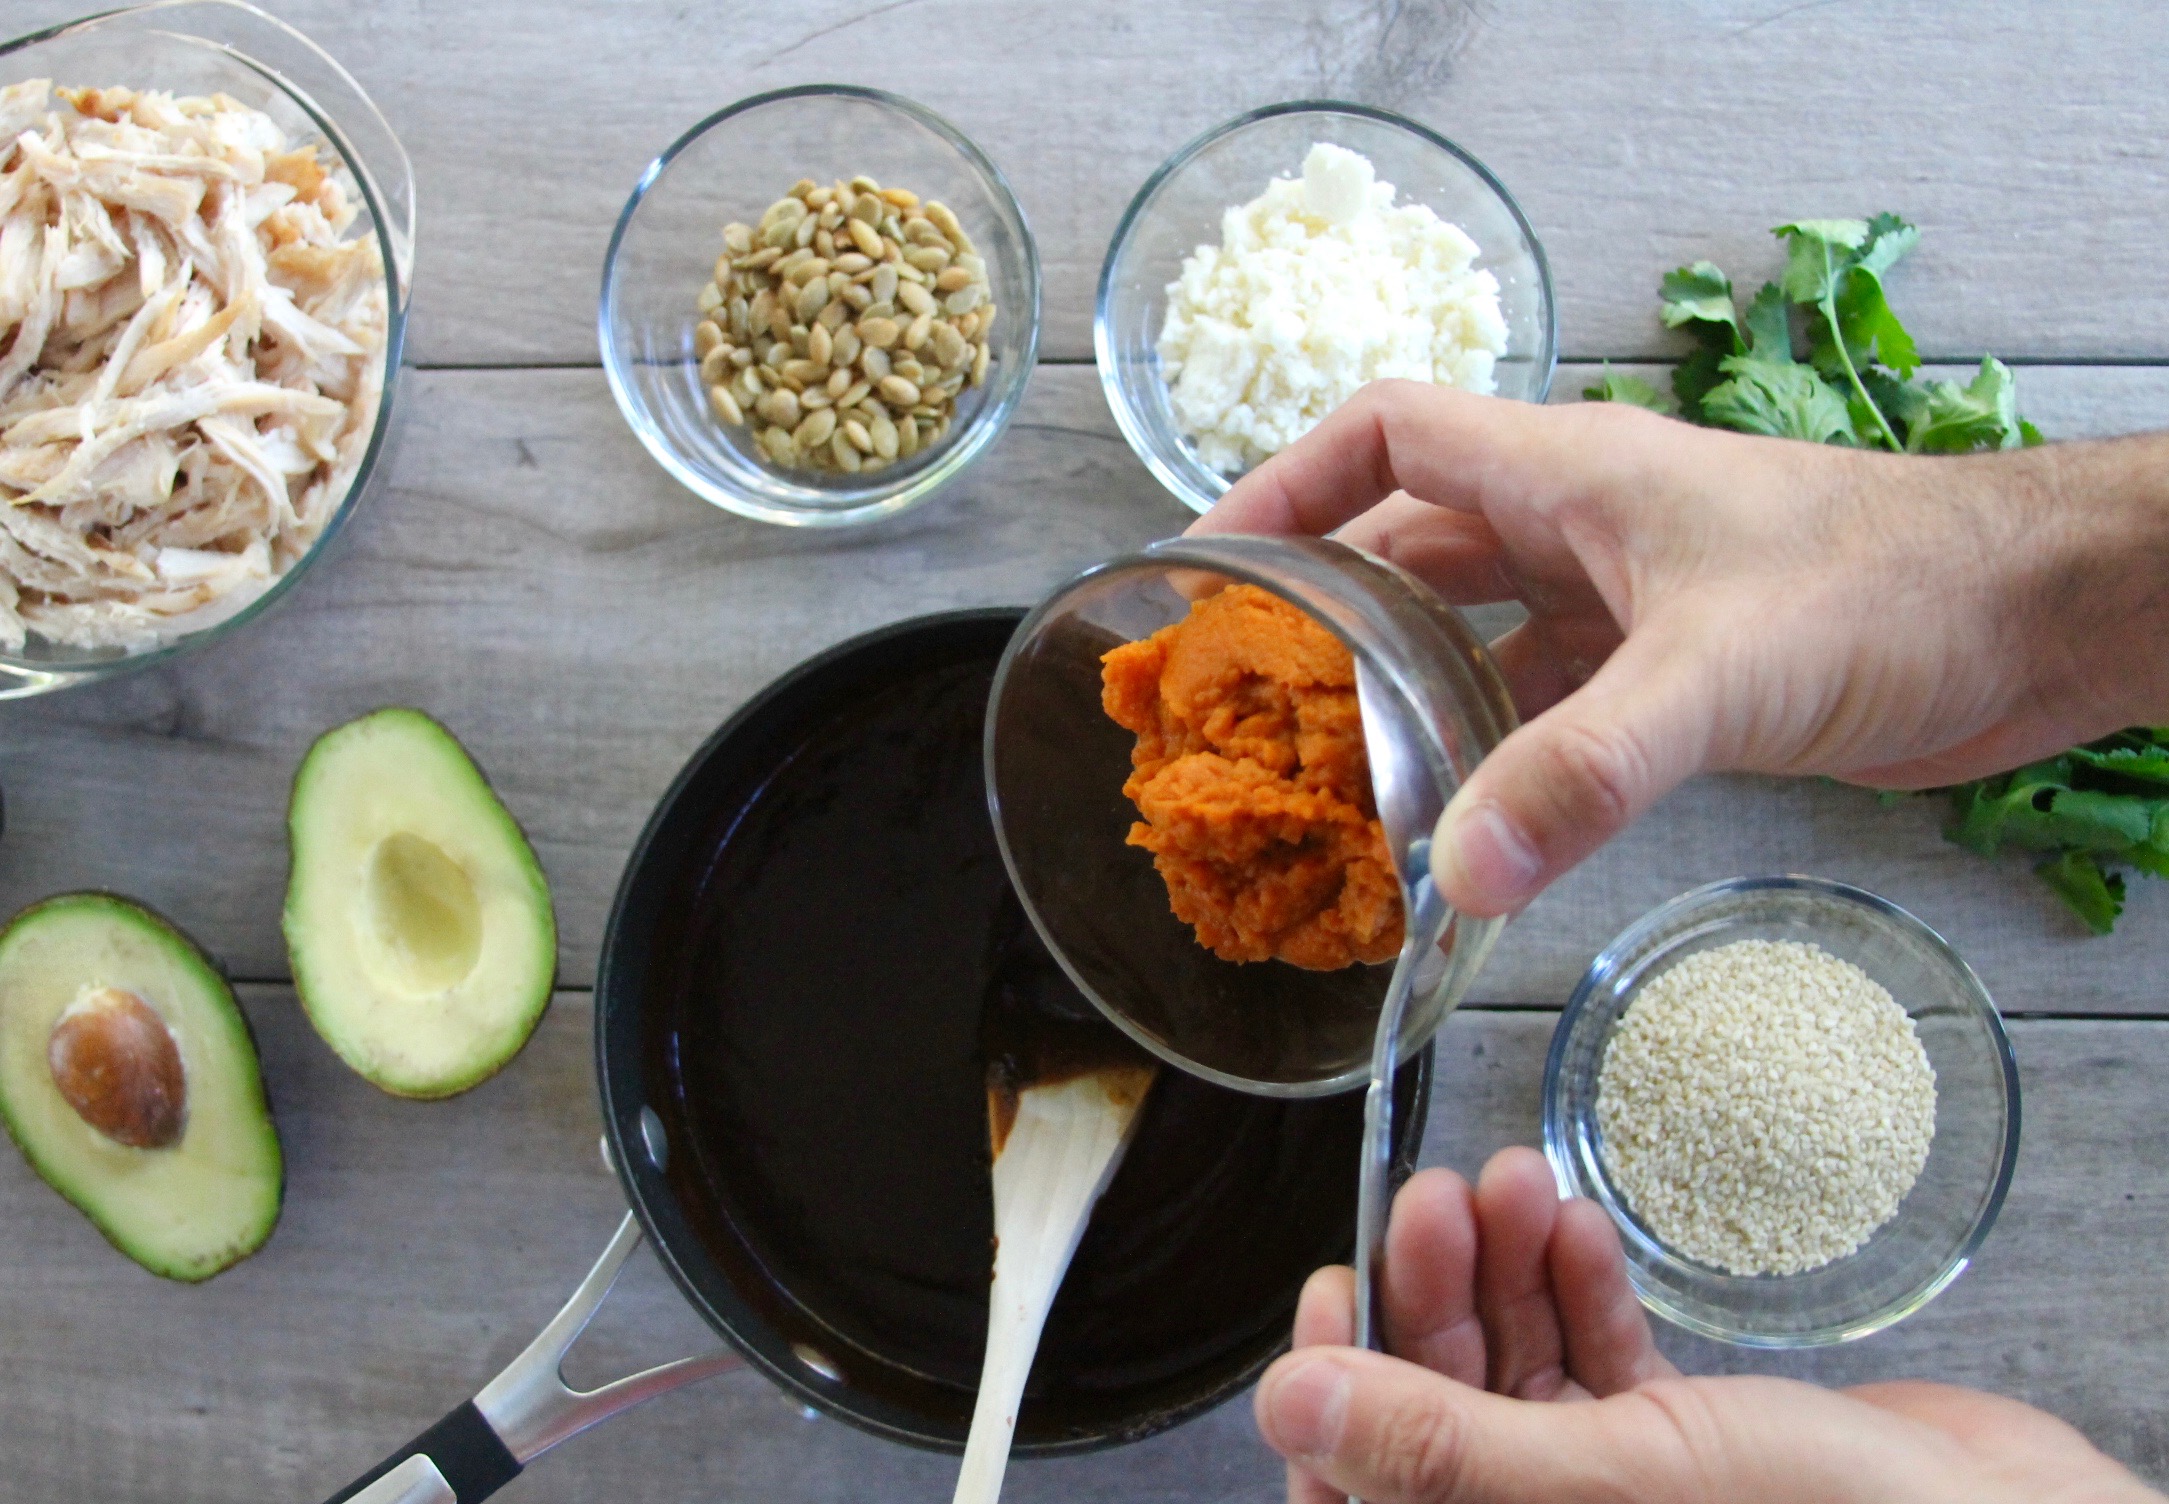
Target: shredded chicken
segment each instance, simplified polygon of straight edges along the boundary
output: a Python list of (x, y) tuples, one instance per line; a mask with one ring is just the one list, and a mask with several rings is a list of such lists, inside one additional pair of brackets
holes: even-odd
[(337, 157), (313, 143), (293, 144), (273, 118), (223, 95), (188, 97), (122, 88), (70, 89), (34, 80), (0, 89), (0, 514), (0, 650), (21, 650), (30, 638), (80, 647), (143, 648), (224, 619), (254, 599), (308, 550), (348, 492), (376, 424), (388, 322), (387, 281), (373, 237), (348, 234), (358, 199)]

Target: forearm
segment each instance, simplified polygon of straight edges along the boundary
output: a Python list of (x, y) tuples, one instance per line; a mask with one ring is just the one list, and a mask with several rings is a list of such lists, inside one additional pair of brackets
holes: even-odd
[(1986, 502), (2009, 517), (2007, 572), (2013, 612), (2029, 645), (2025, 672), (2039, 701), (2070, 721), (2074, 742), (2128, 725), (2169, 723), (2169, 433), (2107, 441), (2052, 445), (2029, 451), (1941, 463), (1964, 466)]

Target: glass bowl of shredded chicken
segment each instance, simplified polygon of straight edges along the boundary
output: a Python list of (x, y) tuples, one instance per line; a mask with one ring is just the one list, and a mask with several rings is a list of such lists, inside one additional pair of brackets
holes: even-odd
[(287, 591), (350, 513), (383, 449), (409, 294), (414, 210), (410, 163), (376, 107), (338, 64), (292, 28), (237, 0), (180, 0), (93, 16), (0, 46), (0, 699), (36, 694), (158, 662), (256, 616)]

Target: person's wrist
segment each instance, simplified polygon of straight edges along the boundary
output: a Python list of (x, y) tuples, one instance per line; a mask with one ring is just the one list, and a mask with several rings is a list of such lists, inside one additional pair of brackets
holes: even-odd
[(2169, 722), (2169, 440), (2153, 437), (2048, 447), (1971, 462), (1983, 504), (2000, 512), (2012, 533), (2002, 609), (2018, 624), (2027, 644), (2028, 692), (2036, 703), (2057, 707), (2072, 718), (2076, 741), (2127, 725)]

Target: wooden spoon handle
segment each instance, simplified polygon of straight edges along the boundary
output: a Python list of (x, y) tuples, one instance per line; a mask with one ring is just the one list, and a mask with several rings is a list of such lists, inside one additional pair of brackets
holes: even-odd
[(1020, 1094), (1014, 1121), (993, 1168), (997, 1246), (991, 1294), (988, 1342), (979, 1391), (954, 1499), (956, 1504), (991, 1504), (998, 1498), (1026, 1383), (1049, 1310), (1093, 1208), (1117, 1168), (1152, 1072), (1124, 1070), (1095, 1073), (1048, 1086), (1029, 1087)]

